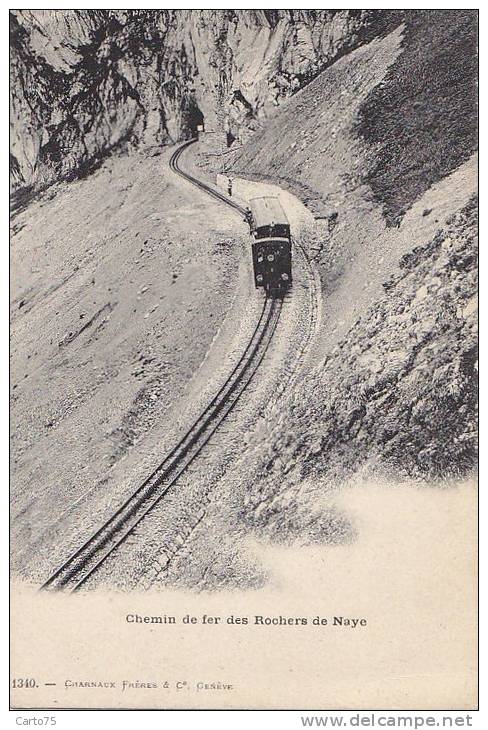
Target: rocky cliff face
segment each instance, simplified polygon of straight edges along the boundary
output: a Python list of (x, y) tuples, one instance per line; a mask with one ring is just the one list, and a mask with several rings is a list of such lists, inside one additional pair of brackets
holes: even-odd
[(259, 126), (283, 100), (308, 83), (334, 59), (378, 33), (393, 20), (393, 15), (373, 11), (285, 10), (226, 11), (214, 10), (125, 10), (107, 11), (84, 10), (16, 10), (11, 13), (11, 174), (14, 188), (41, 187), (58, 179), (83, 174), (116, 147), (125, 144), (151, 146), (179, 140), (193, 133), (204, 120), (207, 129), (225, 129), (230, 141)]

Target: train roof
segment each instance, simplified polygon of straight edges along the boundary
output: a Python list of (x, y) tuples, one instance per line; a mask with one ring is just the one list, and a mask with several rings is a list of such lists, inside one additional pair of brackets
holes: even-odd
[(273, 225), (284, 225), (289, 226), (289, 222), (283, 209), (277, 197), (261, 197), (254, 198), (249, 201), (255, 227), (258, 228)]

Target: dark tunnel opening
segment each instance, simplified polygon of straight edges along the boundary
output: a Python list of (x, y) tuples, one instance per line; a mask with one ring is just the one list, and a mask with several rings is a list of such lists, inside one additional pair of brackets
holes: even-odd
[(204, 116), (194, 99), (189, 99), (185, 110), (184, 111), (184, 129), (186, 130), (189, 137), (195, 137), (198, 133), (198, 127), (204, 127)]

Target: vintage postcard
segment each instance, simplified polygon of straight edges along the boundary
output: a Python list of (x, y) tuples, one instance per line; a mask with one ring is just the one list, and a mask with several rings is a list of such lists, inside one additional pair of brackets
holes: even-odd
[(10, 11), (11, 339), (11, 706), (16, 709), (313, 709), (472, 710), (477, 708), (477, 141), (478, 14), (477, 10), (19, 9)]

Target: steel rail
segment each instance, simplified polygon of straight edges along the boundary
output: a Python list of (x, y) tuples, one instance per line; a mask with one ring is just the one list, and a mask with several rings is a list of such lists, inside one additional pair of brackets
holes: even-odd
[[(232, 410), (256, 373), (271, 341), (281, 313), (282, 299), (266, 296), (259, 319), (244, 351), (228, 378), (183, 437), (138, 489), (133, 492), (108, 520), (50, 576), (42, 586), (40, 590), (52, 590), (69, 589), (73, 592), (79, 590), (107, 559), (132, 533), (144, 518), (162, 499), (200, 453), (218, 428)], [(175, 172), (220, 201), (229, 205), (240, 213), (245, 212), (243, 208), (209, 186), (184, 172), (177, 166), (181, 153), (196, 140), (190, 140), (175, 151), (170, 159), (170, 167)]]
[(233, 208), (241, 214), (246, 215), (246, 209), (238, 204), (223, 193), (217, 190), (213, 187), (199, 180), (188, 173), (181, 170), (178, 165), (179, 158), (184, 151), (191, 145), (197, 141), (195, 137), (182, 145), (172, 154), (169, 163), (170, 167), (174, 172), (192, 183), (199, 188), (203, 190), (213, 197)]

